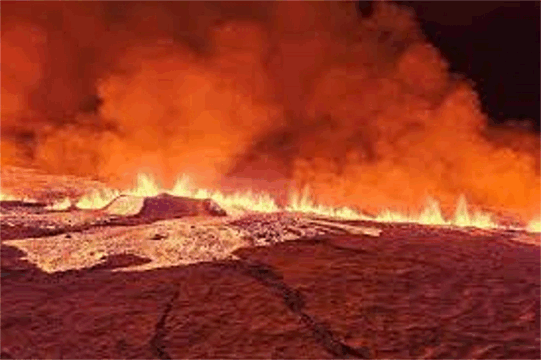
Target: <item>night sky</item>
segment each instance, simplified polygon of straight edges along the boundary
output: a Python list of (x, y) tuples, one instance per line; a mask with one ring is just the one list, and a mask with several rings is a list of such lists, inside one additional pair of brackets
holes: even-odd
[[(476, 83), (476, 90), (480, 93), (483, 109), (496, 124), (509, 119), (533, 119), (535, 130), (539, 132), (540, 116), (540, 1), (514, 1), (510, 2), (494, 1), (396, 1), (395, 3), (409, 6), (413, 8), (428, 40), (436, 46), (450, 63), (451, 70), (465, 75)], [(359, 7), (361, 13), (369, 14), (371, 10), (371, 2), (361, 1)]]

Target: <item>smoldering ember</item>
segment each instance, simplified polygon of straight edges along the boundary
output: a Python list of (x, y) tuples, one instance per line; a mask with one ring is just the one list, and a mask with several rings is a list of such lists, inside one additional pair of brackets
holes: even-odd
[[(467, 74), (461, 74), (423, 31), (432, 5), (385, 1), (344, 2), (20, 2), (2, 1), (0, 234), (1, 238), (1, 358), (99, 359), (104, 358), (479, 358), (540, 359), (540, 310), (540, 137), (537, 118), (498, 120), (493, 117), (494, 105)], [(513, 4), (493, 4), (487, 8), (460, 1), (456, 6), (473, 7), (468, 22)], [(517, 75), (526, 69), (511, 68)]]

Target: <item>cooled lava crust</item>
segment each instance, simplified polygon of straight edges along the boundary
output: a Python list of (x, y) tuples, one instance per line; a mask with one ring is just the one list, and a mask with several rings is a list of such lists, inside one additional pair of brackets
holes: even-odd
[[(67, 242), (78, 241), (76, 231), (98, 233), (108, 229), (102, 225), (111, 219), (95, 212), (65, 212), (57, 229), (50, 228), (59, 215), (31, 207), (17, 210), (11, 207), (9, 211), (19, 211), (26, 230), (18, 233), (2, 219), (2, 295), (1, 300), (2, 358), (316, 358), (478, 358), (530, 359), (540, 358), (540, 264), (538, 236), (515, 231), (482, 231), (400, 224), (370, 224), (363, 222), (327, 221), (325, 226), (311, 225), (311, 218), (284, 221), (277, 217), (251, 214), (223, 224), (252, 234), (252, 239), (235, 249), (230, 258), (132, 272), (129, 266), (149, 264), (150, 259), (132, 254), (113, 254), (102, 258), (100, 263), (85, 268), (47, 273), (27, 259), (27, 254), (16, 246), (22, 237), (36, 245), (50, 237), (53, 230)], [(383, 230), (379, 236), (355, 235), (341, 226), (346, 223), (351, 227), (372, 225)], [(281, 240), (280, 229), (293, 228), (298, 240)], [(169, 235), (157, 233), (146, 241), (159, 246)], [(164, 217), (149, 210), (147, 227)], [(143, 225), (127, 221), (117, 228), (127, 230)], [(185, 217), (169, 220), (175, 223), (191, 221)], [(260, 236), (270, 241), (256, 242)], [(68, 227), (65, 216), (72, 216)], [(521, 237), (532, 241), (515, 241)]]

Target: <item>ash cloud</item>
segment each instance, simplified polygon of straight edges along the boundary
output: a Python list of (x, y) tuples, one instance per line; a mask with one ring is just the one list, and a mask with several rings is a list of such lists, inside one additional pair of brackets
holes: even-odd
[(510, 211), (527, 219), (539, 214), (539, 136), (526, 131), (509, 131), (501, 135), (490, 130), (471, 83), (450, 71), (440, 52), (425, 41), (412, 11), (386, 2), (377, 2), (366, 16), (358, 16), (354, 3), (336, 2), (147, 2), (72, 2), (2, 2), (2, 163), (40, 167), (51, 172), (93, 176), (117, 186), (129, 185), (137, 172), (151, 171), (169, 186), (179, 173), (190, 173), (200, 185), (231, 187), (249, 185), (281, 195), (290, 187), (309, 185), (319, 201), (339, 205), (356, 205), (372, 213), (387, 206), (410, 211), (422, 205), (428, 194), (441, 200), (444, 207), (452, 207), (460, 193), (482, 208)]

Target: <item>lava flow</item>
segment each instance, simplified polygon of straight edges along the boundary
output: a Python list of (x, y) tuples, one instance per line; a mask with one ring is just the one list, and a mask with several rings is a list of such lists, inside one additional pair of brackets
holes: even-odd
[[(83, 176), (105, 182), (109, 188), (125, 188), (140, 173), (152, 173), (174, 194), (188, 194), (182, 182), (174, 183), (178, 174), (189, 174), (199, 186), (220, 191), (191, 191), (188, 196), (212, 198), (226, 206), (230, 204), (258, 211), (305, 211), (334, 216), (465, 226), (494, 227), (499, 223), (495, 217), (507, 216), (535, 231), (539, 225), (540, 200), (539, 134), (511, 129), (503, 135), (491, 130), (471, 81), (451, 72), (440, 52), (427, 42), (411, 10), (386, 1), (377, 1), (371, 16), (359, 16), (353, 2), (256, 2), (242, 5), (226, 2), (44, 2), (33, 3), (31, 12), (26, 2), (2, 2), (2, 83), (1, 130), (2, 164), (36, 168), (52, 174)], [(77, 207), (101, 207), (123, 191), (105, 190), (79, 198)], [(154, 183), (147, 183), (129, 193), (150, 195), (163, 190)], [(55, 209), (68, 206), (68, 199), (54, 205)], [(474, 212), (470, 215), (465, 198)], [(11, 191), (4, 182), (4, 193)]]
[[(381, 222), (412, 223), (428, 225), (442, 225), (458, 227), (472, 227), (485, 229), (504, 227), (495, 220), (492, 214), (479, 211), (470, 212), (465, 197), (461, 196), (458, 200), (453, 218), (447, 218), (443, 215), (437, 200), (428, 197), (426, 207), (420, 213), (406, 214), (386, 209), (375, 216), (370, 216), (353, 207), (334, 207), (316, 203), (311, 196), (309, 188), (305, 187), (302, 193), (296, 192), (291, 192), (288, 201), (284, 206), (280, 206), (271, 194), (250, 191), (227, 194), (223, 192), (197, 188), (187, 175), (179, 177), (172, 189), (164, 189), (152, 176), (140, 173), (136, 180), (136, 186), (131, 189), (123, 190), (113, 189), (105, 187), (91, 191), (75, 199), (71, 199), (67, 197), (57, 200), (47, 206), (47, 210), (58, 211), (68, 210), (73, 207), (88, 210), (105, 208), (115, 200), (123, 196), (133, 197), (139, 199), (156, 196), (164, 193), (172, 195), (197, 199), (212, 199), (230, 214), (236, 214), (250, 212), (270, 213), (287, 211), (348, 220), (363, 220)], [(34, 199), (23, 198), (7, 194), (2, 194), (1, 200), (7, 201), (38, 202)], [(531, 232), (540, 232), (539, 221), (532, 220), (526, 228)], [(129, 209), (129, 204), (124, 205)]]

